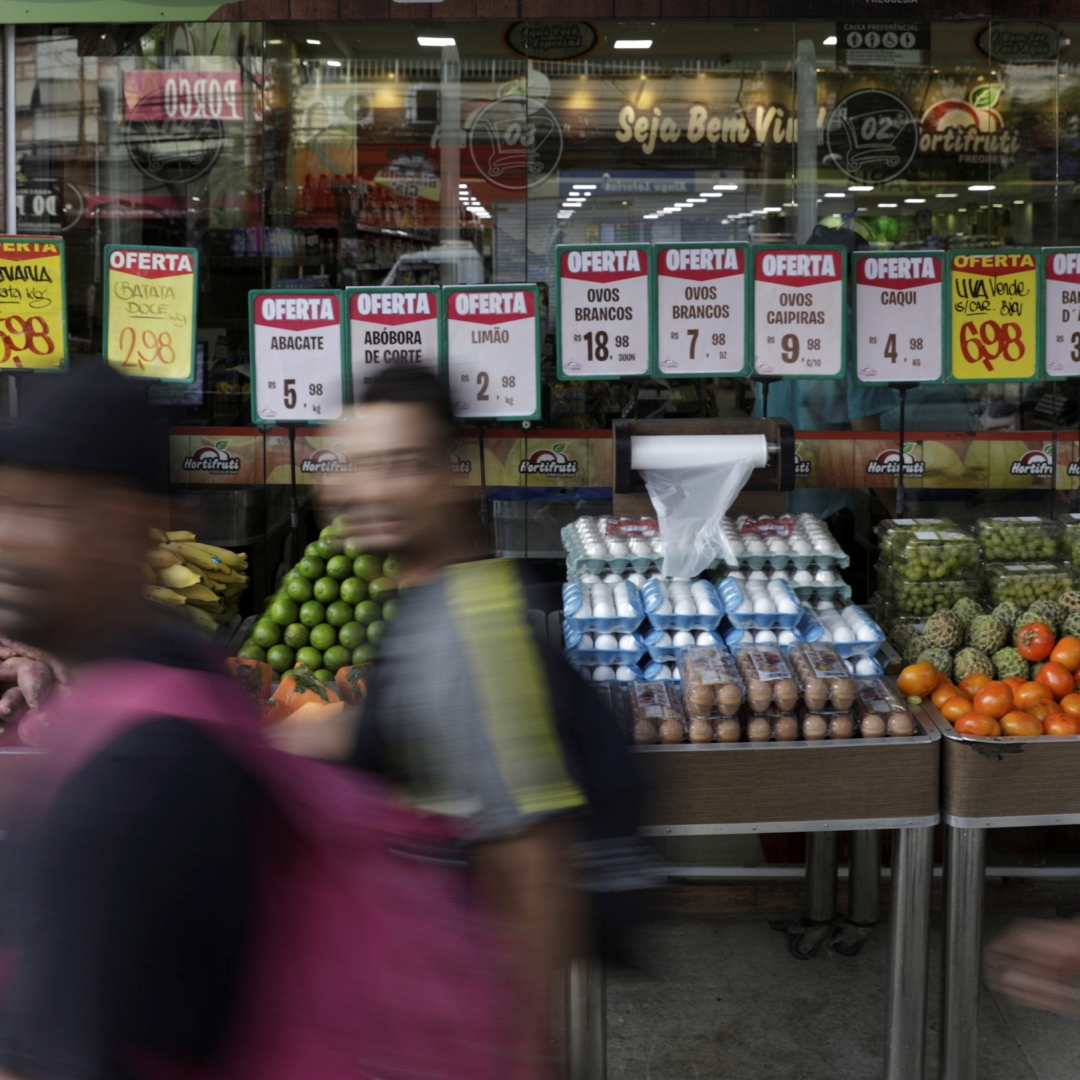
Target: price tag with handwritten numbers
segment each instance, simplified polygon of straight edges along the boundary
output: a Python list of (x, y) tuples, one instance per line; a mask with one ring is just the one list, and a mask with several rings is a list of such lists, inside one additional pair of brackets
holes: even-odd
[(455, 415), (465, 418), (511, 420), (537, 419), (540, 415), (539, 373), (540, 355), (539, 289), (531, 284), (444, 286), (444, 308), (447, 374)]
[(1080, 377), (1080, 248), (1044, 249), (1041, 254), (1041, 279), (1043, 306), (1042, 324), (1043, 328), (1045, 378), (1054, 379)]
[(1036, 252), (1019, 250), (963, 250), (947, 252), (950, 356), (948, 381), (956, 383), (1032, 381), (1038, 377), (1040, 346), (1038, 269)]
[(67, 330), (64, 240), (52, 237), (2, 236), (0, 240), (0, 371), (61, 371), (67, 367)]
[(249, 293), (250, 325), (251, 405), (253, 423), (264, 424), (287, 422), (324, 423), (342, 418), (348, 390), (344, 318), (344, 294), (335, 290), (254, 290)]
[(198, 249), (184, 248), (107, 245), (105, 249), (104, 346), (106, 361), (122, 374), (133, 377), (190, 383), (195, 379), (196, 315), (198, 260)]

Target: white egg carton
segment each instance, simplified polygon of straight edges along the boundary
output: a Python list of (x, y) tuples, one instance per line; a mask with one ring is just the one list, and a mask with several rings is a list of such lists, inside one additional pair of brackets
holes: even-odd
[(725, 575), (741, 582), (752, 580), (766, 582), (777, 579), (787, 581), (801, 602), (840, 598), (849, 601), (852, 594), (851, 586), (844, 581), (838, 568), (802, 568), (787, 567), (778, 569), (756, 569), (750, 570), (728, 569)]
[(593, 666), (577, 665), (571, 660), (571, 664), (586, 681), (593, 681), (598, 683), (611, 682), (633, 682), (645, 678), (640, 665), (620, 665), (616, 667), (609, 665), (599, 665)]
[(842, 657), (847, 658), (854, 656), (872, 656), (878, 652), (886, 637), (880, 626), (858, 605), (846, 605), (839, 608), (833, 601), (820, 601), (814, 613), (825, 629), (821, 640), (831, 642)]
[(673, 662), (669, 663), (653, 661), (644, 667), (643, 678), (647, 681), (668, 681), (681, 682), (681, 675), (678, 665)]
[(884, 669), (874, 656), (861, 656), (844, 658), (844, 663), (854, 677), (859, 678), (879, 677), (884, 674)]
[(580, 632), (572, 628), (564, 620), (564, 637), (567, 659), (576, 667), (596, 665), (606, 665), (614, 667), (621, 665), (635, 665), (642, 659), (646, 650), (644, 642), (638, 634), (629, 632), (621, 634)]
[(641, 592), (641, 601), (649, 622), (653, 629), (673, 631), (716, 630), (724, 613), (724, 607), (714, 586), (708, 580), (667, 579), (656, 578), (647, 581)]
[(743, 629), (726, 622), (723, 632), (724, 643), (729, 649), (733, 649), (751, 645), (776, 645), (784, 652), (790, 645), (803, 643), (805, 639), (798, 629)]
[(726, 614), (732, 625), (740, 629), (794, 629), (803, 617), (804, 609), (790, 585), (782, 579), (763, 581), (757, 580), (741, 582), (728, 576), (720, 581), (717, 589)]
[(621, 519), (583, 516), (563, 528), (560, 533), (567, 556), (568, 567), (574, 573), (583, 568), (596, 574), (606, 570), (621, 572), (629, 568), (637, 572), (644, 572), (659, 565), (663, 552), (663, 544), (654, 519)]
[(608, 570), (596, 573), (583, 566), (575, 571), (568, 574), (568, 582), (578, 581), (584, 586), (591, 586), (598, 583), (614, 586), (620, 581), (627, 581), (633, 584), (640, 590), (648, 580), (661, 577), (662, 572), (654, 567), (644, 573), (628, 568), (618, 572)]
[(724, 527), (736, 559), (735, 566), (746, 566), (760, 571), (767, 565), (779, 570), (792, 565), (798, 569), (807, 569), (813, 565), (819, 568), (846, 567), (850, 564), (850, 557), (840, 546), (822, 521), (810, 513), (796, 516), (786, 515), (779, 518), (752, 518), (745, 515), (734, 520), (725, 518)]
[(692, 646), (717, 646), (722, 647), (723, 643), (719, 631), (715, 629), (702, 629), (698, 630), (680, 629), (671, 630), (659, 628), (652, 630), (643, 637), (651, 660), (662, 663), (677, 661), (685, 647)]
[(562, 589), (564, 620), (569, 628), (579, 633), (632, 633), (639, 628), (644, 617), (644, 610), (637, 586), (633, 582), (621, 580), (612, 585), (599, 581), (589, 584), (579, 581), (570, 581)]

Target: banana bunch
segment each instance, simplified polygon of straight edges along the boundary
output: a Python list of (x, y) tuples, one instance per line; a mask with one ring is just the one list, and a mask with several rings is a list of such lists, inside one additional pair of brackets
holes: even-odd
[(194, 534), (184, 530), (164, 532), (152, 528), (151, 539), (156, 545), (146, 553), (143, 564), (144, 592), (150, 600), (170, 606), (182, 607), (189, 618), (202, 629), (212, 633), (236, 614), (240, 594), (248, 586), (247, 556), (230, 550), (198, 542)]

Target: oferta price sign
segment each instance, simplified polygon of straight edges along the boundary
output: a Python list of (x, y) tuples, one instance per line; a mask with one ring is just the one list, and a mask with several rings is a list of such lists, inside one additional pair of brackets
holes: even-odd
[(1038, 269), (1036, 253), (1028, 251), (979, 251), (948, 251), (949, 352), (950, 356), (948, 380), (957, 383), (1030, 381), (1038, 377), (1040, 343)]
[(901, 254), (875, 252), (854, 254), (856, 376), (859, 382), (871, 384), (895, 382), (936, 382), (942, 379), (944, 332), (943, 319), (944, 255), (936, 252)]
[(62, 239), (49, 237), (0, 236), (0, 371), (60, 371), (67, 367), (67, 325), (64, 246)]
[(1051, 379), (1080, 377), (1080, 249), (1044, 249), (1041, 258), (1042, 272), (1043, 328), (1045, 375)]
[(399, 287), (361, 287), (347, 290), (352, 388), (355, 400), (362, 400), (366, 383), (388, 367), (438, 366), (442, 357), (441, 290), (438, 286), (403, 286)]
[(106, 360), (121, 373), (129, 376), (188, 383), (195, 380), (196, 317), (198, 249), (108, 245), (105, 249), (104, 346)]

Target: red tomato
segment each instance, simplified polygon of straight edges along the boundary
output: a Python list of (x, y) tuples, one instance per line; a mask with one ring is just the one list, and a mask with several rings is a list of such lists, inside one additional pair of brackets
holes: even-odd
[(1022, 657), (1030, 661), (1038, 661), (1046, 659), (1054, 648), (1054, 634), (1050, 627), (1044, 623), (1038, 622), (1025, 625), (1018, 630), (1016, 636), (1016, 646)]
[(958, 695), (954, 695), (948, 699), (939, 706), (939, 710), (943, 716), (951, 722), (955, 722), (961, 717), (971, 711), (972, 705), (971, 701)]
[(1046, 717), (1054, 713), (1061, 711), (1059, 705), (1052, 698), (1048, 701), (1042, 701), (1036, 702), (1028, 706), (1025, 711), (1039, 720), (1045, 721)]
[(997, 719), (1001, 718), (1013, 708), (1014, 701), (1012, 688), (1003, 682), (993, 681), (984, 685), (976, 694), (974, 700), (975, 710)]
[(1080, 639), (1070, 636), (1060, 638), (1050, 654), (1050, 659), (1073, 671), (1080, 665)]
[(1047, 685), (1034, 681), (1027, 681), (1014, 691), (1014, 702), (1018, 709), (1027, 709), (1029, 705), (1039, 701), (1053, 701), (1053, 694)]
[(1002, 717), (1000, 723), (1003, 736), (1026, 737), (1038, 736), (1044, 734), (1043, 723), (1028, 713), (1014, 710), (1009, 712)]
[(976, 692), (984, 685), (992, 680), (992, 676), (982, 673), (977, 673), (965, 677), (961, 679), (958, 685), (959, 690), (973, 699)]
[(1008, 685), (1014, 693), (1028, 680), (1018, 677), (1008, 677), (1000, 681)]
[(1060, 699), (1071, 693), (1074, 688), (1074, 681), (1071, 671), (1061, 665), (1054, 662), (1047, 662), (1036, 675), (1036, 681), (1049, 687), (1055, 698)]
[(1063, 697), (1060, 702), (1060, 710), (1070, 715), (1080, 717), (1080, 694), (1075, 692), (1071, 692)]
[(1044, 734), (1060, 737), (1080, 734), (1080, 718), (1061, 712), (1049, 715), (1044, 721)]
[(958, 719), (955, 724), (955, 729), (958, 734), (974, 736), (989, 737), (994, 735), (996, 729), (1000, 734), (1000, 727), (994, 717), (975, 711), (971, 711)]

